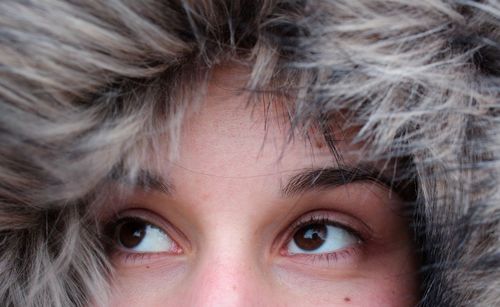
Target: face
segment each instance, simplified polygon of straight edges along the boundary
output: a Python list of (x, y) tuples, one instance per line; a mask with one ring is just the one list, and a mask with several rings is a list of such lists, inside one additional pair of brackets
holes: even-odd
[(112, 241), (110, 256), (116, 269), (113, 280), (112, 306), (410, 306), (417, 301), (418, 283), (415, 258), (406, 220), (401, 212), (403, 204), (397, 193), (377, 179), (376, 166), (364, 164), (356, 153), (356, 146), (350, 144), (349, 132), (336, 145), (343, 157), (342, 167), (336, 162), (326, 145), (319, 140), (296, 137), (291, 141), (287, 139), (289, 131), (282, 111), (278, 107), (267, 110), (245, 108), (248, 96), (236, 94), (233, 72), (217, 72), (209, 87), (208, 95), (200, 109), (188, 118), (182, 134), (179, 159), (165, 162), (157, 169), (144, 169), (141, 181), (124, 197), (117, 197), (107, 205), (102, 214)]

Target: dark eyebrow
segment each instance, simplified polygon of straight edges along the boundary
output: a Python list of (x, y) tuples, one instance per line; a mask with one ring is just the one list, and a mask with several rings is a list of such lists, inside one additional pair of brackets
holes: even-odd
[(134, 176), (130, 176), (128, 171), (122, 167), (120, 166), (114, 168), (108, 177), (113, 181), (119, 182), (119, 183), (136, 188), (139, 188), (146, 191), (151, 190), (157, 191), (169, 195), (171, 195), (174, 189), (173, 185), (172, 185), (168, 179), (161, 175), (153, 171), (148, 170), (144, 169), (140, 169), (136, 171)]
[(345, 166), (339, 167), (330, 167), (318, 169), (312, 169), (301, 172), (293, 176), (288, 182), (282, 190), (282, 195), (285, 197), (290, 197), (302, 193), (314, 190), (318, 190), (328, 188), (333, 188), (355, 182), (370, 181), (380, 184), (389, 189), (393, 190), (393, 185), (390, 179), (383, 175), (381, 171), (373, 167), (366, 165), (361, 165), (354, 167)]

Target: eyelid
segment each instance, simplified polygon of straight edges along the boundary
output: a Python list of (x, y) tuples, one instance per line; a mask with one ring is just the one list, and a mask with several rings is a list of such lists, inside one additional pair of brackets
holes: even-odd
[(362, 241), (367, 241), (372, 239), (372, 232), (369, 226), (360, 220), (343, 213), (330, 210), (319, 209), (319, 210), (310, 211), (302, 215), (293, 222), (289, 227), (290, 230), (287, 236), (289, 238), (302, 226), (316, 222), (324, 222), (327, 224), (342, 228), (356, 236)]
[[(331, 209), (317, 209), (305, 213), (296, 218), (282, 233), (279, 237), (280, 239), (275, 244), (280, 255), (288, 255), (285, 251), (288, 243), (292, 240), (295, 233), (302, 226), (319, 221), (342, 228), (351, 233), (359, 238), (361, 244), (370, 241), (374, 238), (370, 227), (360, 220), (347, 214), (336, 211), (332, 211)], [(324, 257), (325, 253), (320, 255), (310, 255), (308, 256)]]
[[(284, 262), (279, 261), (282, 264), (292, 264), (299, 270), (305, 270), (310, 273), (312, 269), (328, 269), (332, 266), (340, 268), (356, 263), (360, 261), (374, 237), (370, 227), (356, 217), (330, 209), (315, 209), (301, 215), (297, 218), (281, 233), (279, 241), (275, 241), (275, 249), (280, 257)], [(303, 253), (291, 254), (288, 249), (288, 244), (293, 240), (293, 236), (300, 227), (320, 221), (343, 229), (357, 237), (359, 241), (344, 248), (330, 252), (326, 252), (317, 254), (313, 253)]]
[[(127, 218), (138, 219), (151, 224), (156, 227), (162, 230), (180, 249), (185, 251), (186, 249), (191, 247), (189, 242), (186, 236), (178, 229), (173, 225), (157, 214), (149, 210), (141, 208), (130, 208), (121, 212), (116, 215), (108, 222), (106, 227), (108, 235), (111, 238), (110, 234), (111, 228), (115, 228), (121, 221)], [(149, 253), (140, 253), (138, 252), (134, 254), (147, 254)], [(128, 253), (133, 254), (135, 253), (128, 250)]]

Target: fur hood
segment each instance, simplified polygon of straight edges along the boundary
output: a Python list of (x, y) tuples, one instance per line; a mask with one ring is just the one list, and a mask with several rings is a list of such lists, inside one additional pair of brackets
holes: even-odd
[(356, 139), (365, 142), (368, 159), (410, 157), (411, 164), (402, 172), (418, 186), (413, 226), (422, 256), (422, 283), (421, 306), (500, 306), (500, 184), (499, 180), (500, 118), (500, 3), (496, 0), (409, 0), (197, 1), (57, 1), (4, 1), (0, 3), (0, 263), (0, 301), (2, 306), (81, 306), (105, 300), (110, 268), (98, 238), (98, 229), (90, 210), (99, 201), (99, 184), (121, 164), (136, 165), (146, 148), (155, 148), (154, 134), (166, 131), (174, 145), (185, 113), (192, 107), (197, 87), (204, 84), (216, 64), (235, 61), (249, 66), (252, 72), (247, 89), (257, 92), (272, 90), (289, 96), (294, 105), (291, 121), (296, 128), (325, 122), (329, 114), (342, 110), (351, 124), (361, 127)]

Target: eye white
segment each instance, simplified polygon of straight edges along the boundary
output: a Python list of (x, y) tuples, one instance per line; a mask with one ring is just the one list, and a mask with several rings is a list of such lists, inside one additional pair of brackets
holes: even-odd
[(326, 254), (341, 250), (358, 243), (359, 242), (359, 238), (353, 234), (343, 228), (331, 225), (326, 225), (326, 233), (324, 238), (324, 242), (317, 248), (313, 250), (306, 250), (298, 246), (298, 245), (294, 238), (289, 242), (287, 246), (287, 250), (289, 254)]
[(142, 239), (139, 244), (132, 248), (127, 248), (137, 252), (167, 252), (172, 250), (174, 246), (172, 239), (163, 231), (159, 228), (149, 224), (145, 225), (145, 233)]

